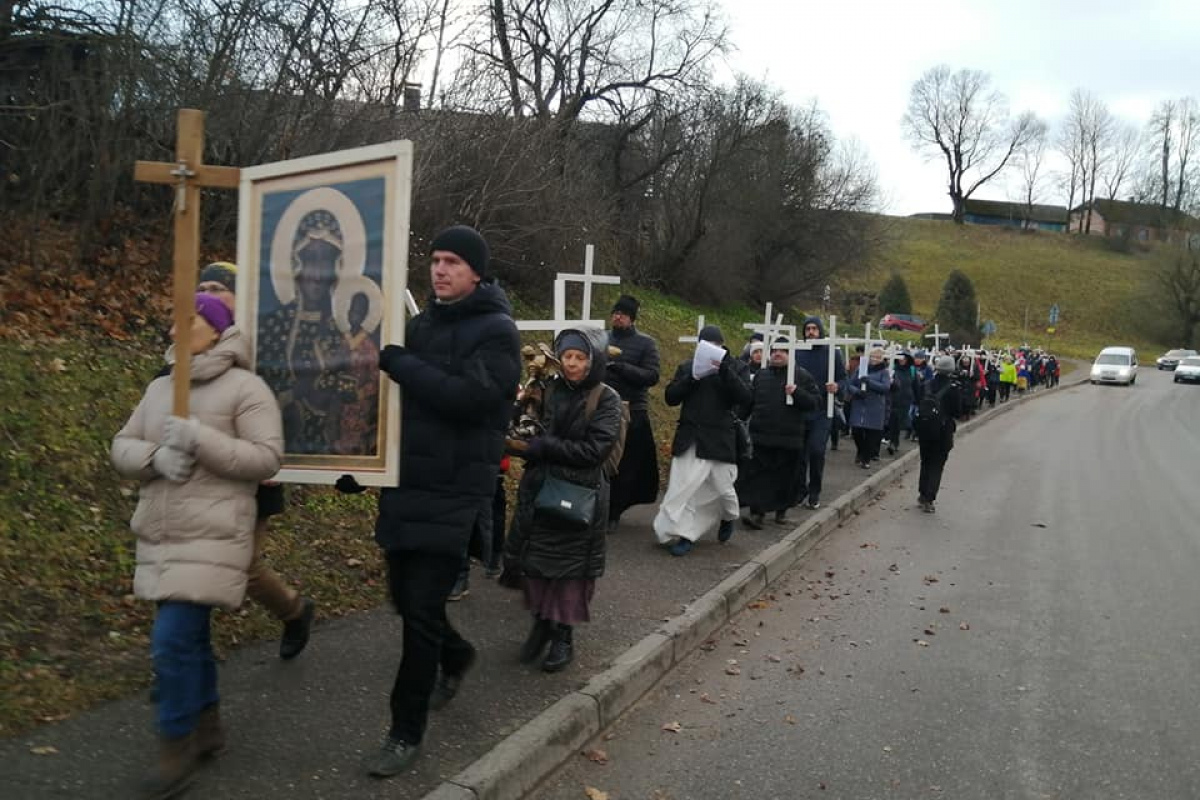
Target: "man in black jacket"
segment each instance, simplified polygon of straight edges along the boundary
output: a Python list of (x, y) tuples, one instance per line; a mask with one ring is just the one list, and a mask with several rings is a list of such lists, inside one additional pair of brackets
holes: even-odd
[[(953, 447), (956, 419), (961, 412), (961, 393), (955, 377), (955, 361), (951, 356), (943, 355), (937, 357), (934, 362), (935, 375), (932, 381), (922, 389), (923, 394), (917, 421), (920, 454), (919, 505), (925, 513), (934, 513), (936, 500), (948, 454)], [(930, 416), (926, 411), (926, 405), (936, 403), (936, 415)]]
[(654, 529), (659, 542), (670, 545), (671, 555), (684, 556), (692, 550), (695, 542), (718, 520), (718, 541), (725, 542), (730, 538), (739, 515), (739, 504), (735, 486), (738, 458), (735, 414), (746, 412), (751, 399), (747, 365), (723, 349), (723, 335), (718, 327), (710, 324), (700, 331), (696, 357), (681, 364), (666, 389), (667, 405), (682, 407), (672, 447), (673, 456), (669, 485), (654, 522)]
[(660, 378), (660, 360), (656, 343), (650, 336), (640, 333), (635, 326), (640, 303), (634, 297), (622, 294), (612, 309), (608, 346), (619, 350), (619, 354), (610, 356), (604, 381), (618, 392), (622, 400), (629, 404), (630, 421), (626, 436), (624, 453), (610, 489), (609, 530), (617, 528), (621, 514), (631, 506), (656, 502), (658, 498), (659, 478), (656, 446), (648, 412), (648, 389), (656, 385)]
[(480, 234), (466, 226), (454, 226), (438, 234), (431, 244), (431, 279), (433, 294), (425, 311), (408, 321), (405, 346), (389, 345), (381, 352), (380, 366), (404, 391), (399, 485), (381, 490), (375, 539), (386, 555), (390, 596), (403, 620), (403, 654), (391, 694), (391, 727), (381, 750), (369, 761), (368, 772), (375, 777), (388, 777), (407, 770), (418, 755), (428, 712), (452, 699), (476, 652), (449, 624), (444, 607), (457, 578), (477, 515), (493, 498), (497, 467), (504, 453), (504, 439), (520, 375), (519, 337), (505, 293), (488, 275), (489, 248)]

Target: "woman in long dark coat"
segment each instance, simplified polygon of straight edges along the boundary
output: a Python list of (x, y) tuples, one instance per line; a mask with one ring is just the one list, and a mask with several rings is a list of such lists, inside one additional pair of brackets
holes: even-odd
[[(548, 385), (542, 409), (544, 433), (531, 441), (525, 451), (526, 467), (519, 486), (516, 512), (505, 548), (506, 573), (521, 576), (527, 605), (534, 617), (533, 627), (521, 650), (521, 661), (533, 663), (549, 643), (550, 648), (542, 668), (550, 673), (564, 669), (573, 658), (573, 626), (590, 620), (590, 605), (596, 579), (604, 575), (609, 482), (603, 467), (620, 434), (622, 411), (620, 395), (600, 381), (605, 372), (605, 341), (601, 332), (566, 330), (557, 337), (554, 350), (561, 363), (560, 373)], [(556, 524), (535, 514), (535, 500), (548, 475), (597, 490), (598, 496), (591, 526), (580, 531)], [(594, 410), (589, 414), (589, 396), (594, 396)]]

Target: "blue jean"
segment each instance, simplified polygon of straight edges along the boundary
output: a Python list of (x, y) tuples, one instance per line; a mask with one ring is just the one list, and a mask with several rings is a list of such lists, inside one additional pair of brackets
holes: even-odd
[(211, 607), (184, 602), (165, 601), (159, 604), (151, 638), (151, 648), (158, 689), (158, 726), (160, 735), (171, 739), (184, 737), (194, 729), (199, 712), (218, 701), (216, 664), (211, 645)]
[(825, 414), (822, 407), (822, 414), (808, 421), (804, 454), (804, 463), (800, 471), (800, 484), (796, 503), (807, 497), (809, 502), (818, 502), (823, 488), (823, 476), (826, 458), (826, 449), (830, 436), (830, 429), (833, 422)]

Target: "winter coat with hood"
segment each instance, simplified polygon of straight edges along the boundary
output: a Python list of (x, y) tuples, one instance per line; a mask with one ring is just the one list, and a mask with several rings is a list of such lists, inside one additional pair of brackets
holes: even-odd
[[(827, 383), (830, 349), (828, 345), (818, 345), (809, 350), (800, 350), (795, 352), (796, 366), (805, 370), (822, 387)], [(840, 385), (846, 376), (847, 372), (841, 351), (835, 348), (833, 352), (834, 356), (834, 382)], [(816, 324), (820, 333), (819, 338), (826, 338), (826, 330), (820, 317), (810, 316), (805, 319), (801, 330), (809, 324)], [(809, 420), (818, 418), (825, 413), (825, 405), (819, 405), (817, 409), (809, 413)], [(822, 398), (826, 394), (822, 390)]]
[(493, 281), (483, 281), (465, 298), (446, 304), (431, 297), (424, 311), (408, 321), (405, 347), (389, 346), (381, 355), (380, 366), (404, 391), (399, 484), (381, 490), (375, 540), (387, 552), (415, 551), (458, 558), (465, 553), (477, 514), (494, 495), (497, 471), (504, 453), (504, 441), (521, 372), (520, 341), (505, 292)]
[(736, 418), (746, 413), (751, 401), (751, 389), (748, 365), (726, 352), (717, 373), (697, 380), (692, 375), (692, 359), (678, 366), (674, 377), (665, 390), (666, 403), (671, 406), (682, 406), (672, 446), (672, 455), (681, 456), (694, 444), (697, 458), (728, 463), (737, 463)]
[(660, 377), (660, 356), (654, 339), (640, 332), (632, 325), (627, 329), (611, 329), (607, 344), (620, 349), (621, 354), (609, 361), (603, 380), (617, 391), (622, 399), (629, 403), (631, 412), (648, 411), (648, 389), (658, 384)]
[(893, 406), (896, 411), (907, 414), (910, 407), (917, 402), (917, 388), (918, 378), (916, 369), (913, 365), (911, 356), (905, 352), (897, 362), (892, 380), (893, 390)]
[(250, 350), (248, 339), (235, 327), (227, 328), (213, 348), (191, 358), (190, 415), (199, 422), (194, 470), (187, 481), (176, 484), (159, 475), (152, 464), (167, 418), (172, 414), (173, 386), (170, 375), (155, 378), (148, 386), (137, 408), (112, 443), (111, 463), (123, 477), (141, 481), (139, 500), (130, 525), (137, 538), (134, 595), (152, 601), (177, 601), (235, 609), (242, 603), (247, 581), (246, 572), (253, 558), (257, 484), (278, 472), (283, 452), (282, 418), (274, 396), (263, 380), (249, 370)]
[(853, 428), (863, 428), (873, 430), (883, 430), (887, 417), (888, 396), (891, 388), (891, 383), (886, 362), (869, 366), (865, 376), (853, 375), (847, 378), (844, 385), (847, 395), (851, 397), (849, 425)]
[(797, 366), (794, 376), (796, 385), (791, 406), (786, 401), (787, 370), (785, 366), (769, 366), (759, 370), (753, 381), (749, 428), (754, 445), (792, 450), (804, 450), (808, 420), (815, 409), (821, 408), (826, 392), (807, 371)]
[[(574, 385), (559, 374), (547, 386), (543, 408), (544, 433), (531, 443), (519, 488), (515, 516), (505, 544), (505, 560), (516, 564), (523, 575), (547, 579), (596, 579), (604, 574), (608, 511), (608, 483), (603, 467), (619, 435), (623, 411), (621, 398), (611, 387), (605, 386), (593, 414), (589, 418), (586, 407), (588, 395), (602, 381), (606, 364), (604, 332), (569, 330), (559, 335), (577, 334), (582, 336), (591, 348), (589, 372), (583, 380)], [(592, 528), (581, 531), (563, 530), (539, 524), (534, 516), (534, 501), (547, 475), (599, 490)]]

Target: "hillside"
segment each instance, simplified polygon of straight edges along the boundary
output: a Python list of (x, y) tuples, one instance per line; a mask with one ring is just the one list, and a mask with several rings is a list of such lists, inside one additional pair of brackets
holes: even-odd
[[(878, 292), (893, 268), (905, 277), (917, 315), (932, 320), (945, 277), (956, 267), (972, 279), (982, 306), (982, 319), (995, 319), (999, 330), (989, 343), (1017, 345), (1025, 341), (1076, 357), (1091, 358), (1103, 346), (1121, 343), (1152, 353), (1171, 344), (1163, 339), (1161, 314), (1150, 299), (1155, 261), (1162, 253), (1119, 253), (1099, 237), (1081, 237), (1041, 232), (1028, 234), (1012, 229), (890, 217), (891, 245), (877, 268), (847, 280), (843, 288)], [(1046, 334), (1048, 310), (1055, 302), (1060, 306), (1061, 318), (1055, 335)], [(1029, 310), (1029, 330), (1024, 332), (1026, 306)]]

